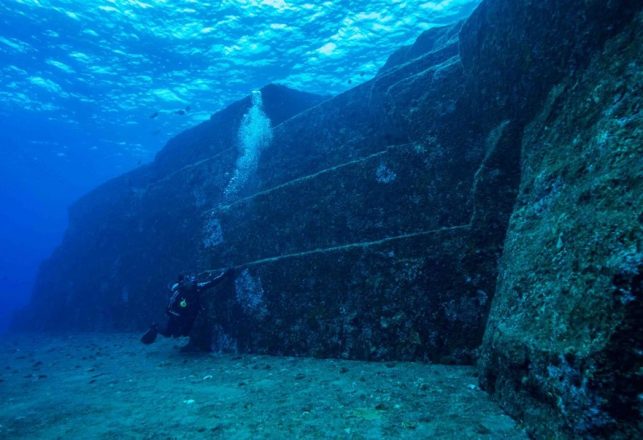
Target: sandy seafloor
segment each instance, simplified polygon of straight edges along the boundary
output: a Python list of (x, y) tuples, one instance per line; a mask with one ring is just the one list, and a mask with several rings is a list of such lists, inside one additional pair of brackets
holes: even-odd
[(340, 439), (526, 439), (524, 432), (477, 388), (474, 368), (413, 363), (381, 363), (323, 359), (224, 354), (187, 354), (179, 351), (179, 341), (161, 339), (151, 346), (142, 346), (136, 334), (99, 334), (64, 335), (5, 335), (0, 338), (0, 438), (15, 439), (317, 439), (335, 438)]

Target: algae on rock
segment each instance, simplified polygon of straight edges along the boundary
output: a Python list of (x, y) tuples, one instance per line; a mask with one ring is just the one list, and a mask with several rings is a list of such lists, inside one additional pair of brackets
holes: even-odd
[(602, 53), (597, 54), (582, 76), (572, 76), (553, 89), (543, 110), (527, 128), (523, 140), (522, 177), (517, 204), (512, 215), (500, 267), (498, 283), (481, 352), (481, 382), (512, 415), (524, 421), (537, 438), (585, 437), (635, 438), (641, 429), (640, 392), (643, 388), (641, 349), (643, 345), (643, 299), (641, 290), (643, 262), (643, 234), (641, 228), (643, 200), (643, 98), (643, 40), (640, 15), (623, 33), (609, 41)]

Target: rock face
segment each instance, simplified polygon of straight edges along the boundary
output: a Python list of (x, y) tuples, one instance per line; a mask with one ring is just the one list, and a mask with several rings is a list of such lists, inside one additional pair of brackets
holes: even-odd
[[(481, 337), (495, 283), (496, 266), (519, 178), (518, 136), (516, 124), (503, 120), (492, 127), (481, 127), (471, 115), (471, 109), (459, 104), (465, 91), (465, 77), (458, 50), (458, 24), (427, 32), (414, 47), (393, 57), (377, 78), (304, 111), (291, 105), (276, 106), (267, 88), (258, 97), (263, 103), (247, 100), (233, 105), (208, 122), (173, 139), (151, 166), (104, 185), (71, 208), (71, 223), (65, 242), (43, 266), (32, 307), (18, 323), (54, 328), (143, 328), (159, 315), (165, 299), (160, 293), (178, 270), (200, 270), (236, 266), (235, 286), (212, 295), (211, 311), (198, 323), (192, 343), (204, 348), (220, 340), (246, 351), (369, 359), (420, 359), (470, 364)], [(287, 120), (275, 118), (275, 108), (288, 109), (297, 115)], [(266, 126), (263, 113), (272, 121), (272, 128)]]
[[(32, 305), (15, 319), (15, 328), (51, 330), (71, 329), (82, 330), (140, 329), (161, 317), (168, 283), (172, 283), (178, 272), (206, 268), (199, 263), (199, 249), (203, 239), (202, 215), (221, 194), (221, 188), (229, 178), (224, 174), (233, 169), (237, 150), (237, 130), (243, 116), (252, 105), (249, 97), (212, 116), (210, 120), (179, 135), (170, 141), (153, 163), (110, 181), (83, 197), (69, 209), (69, 226), (62, 244), (41, 267), (34, 290)], [(265, 111), (274, 126), (327, 98), (292, 90), (281, 86), (269, 85), (262, 89)]]
[[(517, 184), (518, 155), (515, 126), (506, 121), (491, 130), (484, 130), (468, 119), (469, 109), (457, 107), (462, 94), (464, 74), (457, 50), (457, 39), (443, 38), (415, 59), (403, 58), (372, 80), (274, 127), (270, 147), (264, 152), (251, 179), (231, 200), (224, 200), (208, 211), (205, 220), (215, 236), (202, 252), (208, 267), (238, 266), (234, 289), (223, 289), (234, 294), (217, 296), (208, 314), (217, 325), (200, 322), (195, 340), (199, 345), (228, 344), (245, 351), (370, 359), (419, 359), (461, 363), (471, 361), (480, 340), (495, 281), (495, 268)], [(434, 34), (453, 36), (454, 26)]]
[(586, 70), (563, 81), (551, 91), (544, 107), (526, 129), (523, 137), (520, 193), (511, 219), (500, 268), (499, 280), (481, 352), (481, 381), (513, 415), (524, 420), (538, 438), (571, 437), (594, 438), (641, 438), (640, 392), (643, 388), (641, 349), (643, 345), (642, 249), (643, 165), (643, 121), (640, 114), (643, 102), (643, 36), (640, 16), (631, 26), (608, 42), (602, 53), (595, 55)]
[(193, 346), (268, 353), (371, 359), (426, 360), (449, 363), (472, 363), (479, 352), (481, 385), (539, 438), (608, 436), (636, 438), (640, 416), (641, 364), (641, 157), (641, 6), (626, 0), (572, 2), (560, 0), (485, 0), (467, 21), (425, 32), (414, 45), (395, 52), (375, 78), (330, 100), (271, 86), (213, 116), (210, 121), (173, 139), (151, 165), (112, 181), (80, 200), (70, 211), (70, 228), (62, 245), (42, 267), (31, 307), (16, 319), (16, 328), (142, 329), (160, 314), (165, 302), (161, 292), (177, 271), (236, 267), (236, 277), (209, 295), (190, 339)]

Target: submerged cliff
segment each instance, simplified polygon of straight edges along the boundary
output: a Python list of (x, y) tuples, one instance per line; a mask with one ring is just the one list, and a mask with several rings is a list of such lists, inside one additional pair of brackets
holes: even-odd
[(620, 35), (609, 41), (602, 53), (596, 54), (585, 72), (568, 78), (553, 88), (539, 114), (527, 127), (523, 137), (520, 192), (511, 219), (499, 272), (498, 285), (481, 352), (481, 380), (484, 386), (495, 394), (512, 414), (524, 419), (539, 438), (551, 438), (561, 431), (580, 437), (638, 438), (641, 434), (640, 393), (643, 388), (641, 349), (643, 345), (642, 251), (643, 187), (643, 123), (641, 116), (643, 89), (643, 35), (640, 17)]
[[(501, 155), (515, 143), (516, 130), (507, 122), (488, 130), (479, 126), (467, 107), (457, 105), (464, 92), (464, 74), (458, 51), (459, 24), (430, 31), (437, 42), (424, 52), (403, 57), (371, 81), (301, 112), (288, 103), (278, 107), (284, 88), (271, 94), (266, 90), (213, 116), (211, 121), (173, 139), (150, 166), (108, 183), (78, 202), (71, 210), (71, 224), (64, 243), (43, 267), (32, 309), (41, 328), (143, 328), (159, 316), (165, 300), (164, 287), (179, 271), (237, 267), (237, 276), (230, 296), (214, 295), (212, 311), (194, 340), (202, 346), (224, 339), (244, 351), (372, 359), (423, 359), (447, 362), (471, 362), (481, 337), (495, 281), (495, 268), (517, 184), (518, 154)], [(273, 116), (274, 108), (298, 110), (280, 121)]]
[[(237, 146), (238, 127), (253, 101), (248, 97), (215, 114), (207, 121), (173, 138), (157, 156), (154, 162), (110, 181), (80, 199), (69, 209), (69, 226), (62, 243), (41, 266), (34, 290), (32, 303), (15, 321), (16, 328), (56, 330), (78, 329), (85, 330), (139, 329), (158, 319), (162, 312), (168, 284), (173, 282), (178, 272), (206, 268), (199, 258), (199, 250), (203, 240), (203, 213), (211, 208), (210, 200), (221, 196), (222, 188), (230, 177), (225, 175), (234, 168)], [(262, 89), (267, 117), (276, 125), (327, 98), (270, 84)]]
[(425, 360), (448, 363), (471, 363), (480, 355), (481, 385), (538, 437), (636, 436), (640, 415), (637, 390), (641, 390), (641, 229), (643, 136), (641, 130), (641, 7), (627, 0), (590, 2), (485, 0), (466, 22), (426, 31), (415, 44), (395, 52), (375, 78), (329, 100), (271, 85), (213, 116), (211, 120), (173, 139), (152, 164), (108, 183), (80, 200), (70, 211), (70, 226), (62, 246), (42, 265), (31, 306), (16, 318), (16, 329), (143, 329), (160, 314), (165, 300), (162, 290), (178, 271), (236, 267), (235, 279), (210, 296), (192, 334), (193, 345), (265, 353), (372, 359)]

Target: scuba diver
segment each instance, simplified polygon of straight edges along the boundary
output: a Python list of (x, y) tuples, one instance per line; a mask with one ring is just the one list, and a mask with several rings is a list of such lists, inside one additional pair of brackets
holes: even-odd
[(168, 320), (164, 328), (160, 330), (155, 322), (150, 328), (141, 338), (141, 342), (147, 345), (153, 343), (159, 333), (166, 337), (172, 337), (189, 336), (191, 330), (195, 320), (202, 308), (201, 299), (201, 292), (217, 285), (233, 274), (234, 270), (230, 268), (214, 276), (209, 271), (196, 275), (179, 275), (178, 280), (171, 288), (171, 295), (169, 303), (166, 309)]

